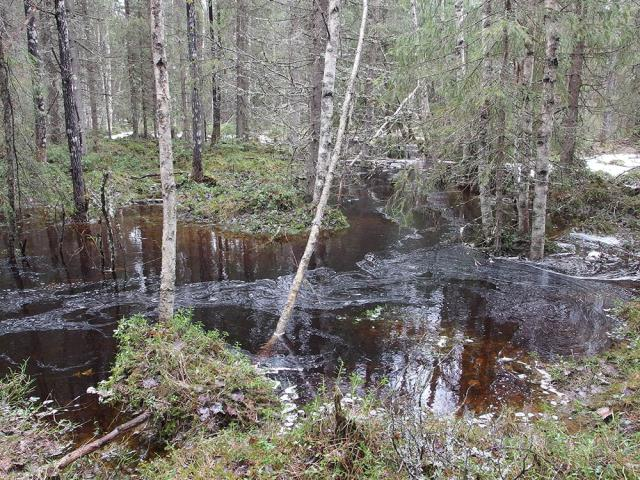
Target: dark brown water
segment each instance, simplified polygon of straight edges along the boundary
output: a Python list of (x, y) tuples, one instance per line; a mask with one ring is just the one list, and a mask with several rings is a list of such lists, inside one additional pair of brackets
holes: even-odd
[[(323, 380), (334, 378), (338, 370), (363, 376), (367, 385), (389, 384), (390, 388), (416, 392), (437, 412), (450, 412), (462, 405), (481, 411), (505, 402), (524, 403), (535, 387), (511, 368), (505, 357), (525, 359), (531, 351), (544, 356), (593, 353), (607, 347), (612, 323), (605, 310), (629, 293), (608, 283), (586, 281), (540, 270), (522, 262), (486, 258), (461, 244), (457, 239), (459, 227), (474, 215), (456, 193), (433, 195), (423, 213), (417, 214), (411, 227), (401, 228), (380, 212), (391, 191), (388, 179), (377, 177), (351, 189), (342, 203), (352, 226), (346, 231), (322, 240), (314, 259), (288, 335), (291, 350), (258, 361), (276, 379), (297, 385), (308, 397)], [(67, 227), (61, 240), (61, 227), (43, 224), (37, 216), (24, 223), (27, 256), (16, 265), (0, 264), (0, 374), (25, 362), (36, 381), (38, 397), (51, 397), (70, 408), (78, 419), (110, 414), (96, 408), (86, 389), (106, 377), (115, 352), (112, 334), (118, 319), (139, 312), (154, 315), (160, 267), (161, 210), (160, 206), (129, 206), (116, 214), (117, 257), (114, 282), (107, 259), (104, 265), (100, 251), (107, 251), (101, 226)], [(254, 354), (271, 335), (306, 239), (296, 238), (273, 241), (225, 234), (211, 225), (179, 223), (177, 273), (178, 279), (177, 304), (193, 309), (195, 319), (208, 327), (227, 331), (231, 342)]]

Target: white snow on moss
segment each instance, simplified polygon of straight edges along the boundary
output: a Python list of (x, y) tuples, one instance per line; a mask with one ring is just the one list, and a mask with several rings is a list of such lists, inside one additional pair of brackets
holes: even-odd
[(587, 167), (594, 172), (602, 172), (616, 177), (632, 169), (640, 166), (640, 154), (636, 153), (618, 153), (616, 154), (602, 154), (586, 159)]
[(570, 236), (589, 243), (597, 243), (612, 246), (621, 246), (622, 243), (621, 240), (616, 237), (612, 236), (605, 236), (597, 235), (581, 232), (571, 232)]

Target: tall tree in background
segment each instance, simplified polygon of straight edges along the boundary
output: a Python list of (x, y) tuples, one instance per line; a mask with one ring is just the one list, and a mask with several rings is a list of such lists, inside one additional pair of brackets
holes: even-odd
[(328, 0), (310, 0), (310, 9), (309, 24), (311, 33), (310, 52), (311, 59), (309, 76), (311, 83), (308, 108), (310, 132), (309, 149), (305, 165), (306, 187), (308, 197), (312, 199), (314, 195), (320, 136), (320, 126), (324, 65), (323, 55), (327, 42), (327, 27), (325, 23), (325, 16), (328, 10)]
[(484, 98), (480, 113), (479, 138), (479, 150), (478, 181), (482, 229), (485, 240), (490, 239), (493, 228), (493, 218), (491, 202), (491, 152), (489, 135), (491, 107), (491, 99), (489, 93), (492, 83), (492, 45), (490, 35), (490, 30), (492, 23), (492, 0), (484, 0), (482, 12), (482, 86), (484, 90)]
[(211, 83), (212, 89), (211, 93), (212, 99), (212, 127), (211, 144), (214, 145), (219, 141), (221, 134), (221, 94), (218, 76), (218, 71), (221, 65), (220, 50), (221, 33), (220, 30), (220, 8), (218, 4), (218, 0), (208, 0), (208, 8), (209, 28), (211, 47), (211, 54), (213, 62), (211, 77)]
[(562, 127), (564, 136), (562, 142), (562, 147), (560, 159), (564, 168), (574, 163), (577, 139), (581, 91), (583, 82), (582, 78), (586, 44), (585, 40), (584, 21), (584, 17), (585, 5), (583, 0), (575, 0), (574, 5), (576, 18), (577, 30), (575, 44), (570, 56), (570, 64), (568, 76), (568, 103)]
[(199, 59), (197, 35), (196, 14), (195, 0), (186, 0), (187, 25), (188, 47), (190, 73), (192, 86), (191, 91), (192, 113), (192, 136), (193, 146), (192, 169), (192, 179), (197, 182), (201, 182), (203, 178), (202, 156), (203, 134), (203, 117), (201, 100), (200, 95), (200, 71), (198, 63)]
[(164, 12), (161, 0), (150, 0), (152, 41), (152, 48), (156, 104), (156, 118), (158, 133), (159, 156), (163, 201), (162, 259), (159, 307), (159, 321), (166, 322), (173, 316), (175, 293), (176, 235), (177, 226), (176, 207), (176, 188), (173, 167), (173, 158), (171, 134), (170, 94), (166, 51), (165, 42)]
[(9, 82), (10, 70), (6, 48), (8, 33), (7, 13), (4, 6), (0, 6), (0, 93), (3, 109), (4, 136), (6, 167), (7, 196), (8, 204), (6, 213), (8, 226), (8, 240), (7, 244), (9, 260), (15, 263), (16, 231), (17, 208), (16, 204), (17, 190), (17, 155), (15, 137), (14, 109)]
[(47, 158), (47, 154), (46, 150), (47, 144), (46, 113), (44, 91), (44, 65), (39, 48), (38, 30), (36, 22), (36, 7), (32, 0), (24, 0), (24, 4), (27, 26), (27, 41), (28, 51), (32, 65), (32, 81), (33, 101), (35, 109), (35, 148), (37, 161), (46, 162)]
[(139, 134), (139, 88), (135, 69), (137, 54), (136, 56), (135, 37), (135, 32), (133, 26), (131, 11), (131, 0), (124, 0), (124, 8), (126, 23), (126, 40), (127, 74), (130, 96), (130, 120), (133, 138), (138, 138)]
[(236, 0), (236, 47), (237, 51), (236, 56), (236, 137), (240, 140), (248, 140), (248, 128), (249, 80), (246, 62), (246, 56), (248, 48), (248, 9), (247, 0)]
[(65, 122), (70, 158), (74, 205), (75, 207), (74, 218), (78, 221), (86, 221), (88, 208), (83, 172), (82, 159), (83, 154), (80, 122), (76, 100), (76, 89), (71, 51), (66, 8), (64, 0), (55, 0), (55, 15), (59, 41), (59, 59), (65, 115)]
[[(47, 99), (46, 112), (48, 112), (47, 132), (49, 141), (53, 144), (61, 144), (63, 135), (62, 120), (59, 105), (59, 90), (58, 85), (60, 78), (57, 60), (53, 52), (57, 49), (56, 42), (52, 35), (52, 31), (54, 20), (47, 12), (40, 11), (41, 38), (42, 54), (44, 61), (47, 79)], [(47, 0), (45, 4), (48, 10), (53, 10), (51, 0)]]
[(530, 260), (540, 260), (544, 257), (547, 204), (550, 162), (550, 148), (556, 102), (555, 97), (555, 88), (558, 65), (558, 59), (557, 52), (560, 40), (558, 28), (558, 0), (545, 0), (544, 26), (546, 39), (545, 61), (543, 83), (543, 99), (540, 123), (537, 134), (537, 155), (535, 169), (535, 186), (533, 206), (533, 216), (530, 251), (529, 256)]

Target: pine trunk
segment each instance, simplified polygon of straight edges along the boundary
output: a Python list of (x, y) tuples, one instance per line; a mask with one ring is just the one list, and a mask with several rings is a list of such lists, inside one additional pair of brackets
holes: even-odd
[(248, 17), (247, 4), (247, 0), (236, 0), (236, 47), (237, 51), (236, 62), (236, 136), (238, 140), (246, 141), (248, 138), (248, 107), (249, 81), (245, 56), (248, 48), (247, 29)]
[(532, 141), (533, 133), (533, 115), (531, 97), (531, 89), (533, 85), (533, 80), (535, 57), (533, 45), (529, 40), (525, 44), (526, 53), (520, 69), (519, 85), (522, 93), (522, 105), (520, 113), (521, 142), (516, 146), (516, 154), (518, 159), (516, 176), (518, 195), (516, 203), (518, 216), (518, 232), (522, 237), (528, 236), (530, 229), (530, 211), (529, 207), (530, 191), (530, 174), (533, 151)]
[(176, 188), (173, 167), (173, 159), (171, 133), (171, 104), (165, 43), (164, 20), (164, 13), (161, 0), (150, 0), (151, 21), (152, 29), (152, 48), (156, 104), (156, 120), (158, 132), (158, 136), (160, 171), (163, 200), (162, 262), (159, 304), (159, 321), (166, 322), (170, 320), (173, 314), (175, 295), (176, 241), (177, 235)]
[(47, 144), (46, 113), (44, 93), (44, 63), (40, 54), (39, 49), (38, 31), (36, 23), (36, 9), (32, 0), (25, 0), (24, 3), (27, 27), (27, 40), (29, 57), (32, 63), (32, 78), (33, 100), (35, 111), (35, 124), (34, 129), (35, 135), (36, 159), (41, 162), (47, 162)]
[(485, 241), (490, 239), (493, 229), (493, 216), (491, 202), (491, 150), (489, 142), (490, 111), (491, 105), (488, 89), (491, 87), (492, 73), (491, 45), (490, 44), (489, 31), (491, 27), (492, 5), (491, 0), (485, 0), (482, 13), (483, 17), (482, 26), (483, 65), (482, 80), (485, 97), (480, 114), (479, 151), (478, 181), (480, 200), (482, 230)]
[[(14, 108), (12, 101), (9, 81), (10, 75), (9, 65), (5, 46), (7, 42), (7, 32), (5, 28), (0, 28), (0, 93), (3, 109), (3, 117), (5, 141), (6, 172), (8, 209), (6, 213), (8, 226), (7, 239), (8, 256), (11, 263), (15, 262), (16, 240), (17, 229), (16, 224), (17, 210), (16, 206), (17, 190), (17, 156), (15, 139)], [(3, 18), (6, 13), (3, 9), (0, 13)]]
[(558, 5), (557, 0), (545, 0), (545, 8), (544, 25), (546, 37), (546, 47), (543, 83), (543, 102), (540, 123), (537, 136), (537, 154), (535, 170), (535, 185), (533, 207), (533, 216), (530, 251), (529, 256), (531, 260), (541, 260), (544, 256), (548, 188), (550, 161), (550, 145), (554, 122), (554, 115), (556, 102), (555, 97), (555, 88), (558, 64), (557, 52), (560, 39), (558, 31), (557, 20)]
[(211, 55), (213, 64), (211, 76), (212, 94), (212, 124), (211, 145), (215, 145), (220, 140), (221, 132), (221, 123), (220, 119), (221, 109), (221, 94), (218, 79), (218, 74), (221, 64), (221, 59), (219, 54), (220, 30), (220, 9), (217, 0), (208, 0), (209, 29), (211, 45)]
[[(564, 137), (562, 147), (560, 160), (563, 168), (575, 164), (575, 153), (577, 141), (577, 135), (580, 106), (580, 98), (582, 86), (582, 74), (585, 55), (585, 40), (582, 31), (579, 31), (577, 41), (570, 56), (571, 60), (569, 72), (568, 89), (568, 102), (566, 115), (563, 124)], [(576, 0), (576, 12), (579, 23), (578, 28), (582, 29), (583, 13), (584, 6), (582, 0)]]
[(190, 72), (192, 87), (191, 91), (192, 113), (192, 136), (193, 146), (192, 169), (192, 180), (200, 183), (203, 179), (202, 155), (203, 135), (203, 119), (202, 106), (200, 96), (200, 79), (197, 35), (196, 20), (196, 11), (195, 0), (187, 0), (186, 4), (187, 20), (188, 53), (189, 57)]
[(74, 205), (75, 206), (74, 219), (81, 222), (87, 219), (88, 204), (86, 195), (83, 172), (82, 159), (83, 154), (82, 147), (80, 119), (78, 113), (75, 79), (71, 51), (66, 8), (64, 0), (55, 0), (55, 15), (59, 41), (59, 59), (62, 83), (62, 90), (64, 106), (66, 131), (70, 158)]
[(133, 23), (131, 19), (131, 8), (130, 6), (131, 0), (124, 0), (124, 9), (126, 21), (126, 37), (127, 69), (127, 75), (129, 87), (130, 99), (132, 138), (139, 138), (139, 87), (135, 67), (137, 62), (137, 58), (134, 39), (135, 39), (135, 33), (133, 29)]

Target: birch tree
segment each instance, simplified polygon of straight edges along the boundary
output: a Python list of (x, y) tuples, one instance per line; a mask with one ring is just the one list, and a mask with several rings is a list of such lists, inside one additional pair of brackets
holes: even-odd
[(543, 83), (543, 99), (540, 122), (537, 134), (537, 155), (535, 169), (535, 185), (533, 207), (533, 216), (530, 251), (529, 256), (530, 260), (541, 260), (544, 255), (546, 223), (547, 203), (550, 162), (550, 145), (554, 122), (554, 117), (556, 101), (555, 96), (555, 88), (558, 64), (557, 52), (560, 40), (557, 22), (558, 4), (557, 0), (545, 0), (544, 27), (546, 38), (545, 61)]
[(173, 316), (175, 294), (176, 242), (177, 221), (176, 212), (176, 189), (173, 166), (173, 158), (171, 132), (171, 106), (165, 39), (164, 12), (162, 0), (150, 0), (150, 6), (152, 38), (152, 49), (156, 103), (155, 107), (158, 136), (160, 170), (163, 204), (162, 259), (159, 304), (159, 321), (166, 322)]
[[(303, 282), (309, 263), (317, 245), (325, 209), (329, 199), (334, 173), (342, 152), (342, 146), (349, 119), (349, 113), (352, 105), (355, 88), (356, 79), (361, 59), (366, 28), (368, 9), (368, 0), (362, 0), (362, 15), (357, 46), (350, 77), (344, 99), (335, 142), (316, 209), (310, 232), (304, 252), (299, 264), (288, 295), (286, 304), (281, 313), (274, 333), (268, 345), (270, 345), (285, 334), (287, 326), (291, 318), (298, 294)], [(329, 11), (330, 15), (329, 20), (331, 22), (331, 15), (339, 16), (340, 0), (330, 0)], [(336, 62), (328, 61), (325, 55), (325, 78), (327, 78), (326, 69), (333, 68), (333, 77), (335, 78)], [(328, 53), (332, 29), (330, 28), (327, 50)], [(332, 20), (337, 21), (338, 17)]]
[(248, 49), (247, 29), (248, 25), (248, 10), (247, 0), (236, 0), (236, 101), (236, 137), (240, 140), (248, 140), (248, 108), (249, 80), (245, 56)]
[(317, 205), (321, 197), (327, 173), (330, 152), (332, 123), (334, 104), (334, 95), (336, 76), (337, 52), (337, 44), (339, 32), (339, 20), (340, 0), (330, 0), (327, 13), (327, 24), (328, 36), (324, 58), (324, 68), (322, 82), (320, 121), (320, 130), (313, 201), (314, 205)]

